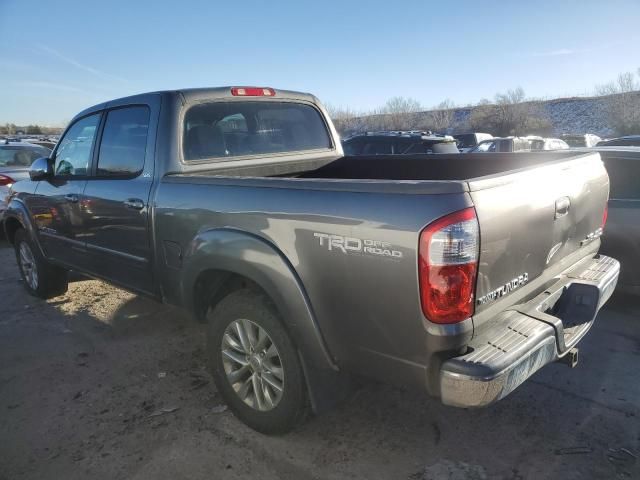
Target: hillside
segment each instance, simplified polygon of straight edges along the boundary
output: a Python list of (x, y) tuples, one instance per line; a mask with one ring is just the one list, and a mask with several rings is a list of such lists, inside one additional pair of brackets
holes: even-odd
[[(575, 97), (547, 100), (519, 102), (515, 104), (525, 116), (535, 117), (545, 125), (545, 132), (555, 136), (565, 133), (591, 133), (604, 137), (616, 136), (615, 123), (621, 115), (632, 125), (626, 129), (636, 130), (640, 113), (640, 91), (593, 97)], [(365, 131), (380, 130), (420, 130), (429, 129), (443, 133), (458, 133), (468, 131), (484, 131), (488, 133), (496, 134), (488, 124), (493, 117), (484, 117), (488, 120), (472, 128), (470, 121), (473, 111), (493, 106), (488, 105), (455, 108), (450, 110), (399, 111), (388, 113), (359, 116), (342, 116), (333, 119), (342, 135)], [(522, 134), (535, 133), (525, 127)], [(612, 112), (617, 112), (617, 119), (612, 118)]]

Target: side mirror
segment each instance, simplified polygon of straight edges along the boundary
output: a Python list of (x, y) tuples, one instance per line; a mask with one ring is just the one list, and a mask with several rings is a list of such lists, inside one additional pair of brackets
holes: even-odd
[(30, 179), (33, 181), (37, 181), (42, 180), (49, 178), (53, 175), (53, 171), (50, 160), (49, 158), (43, 157), (44, 158), (39, 158), (34, 161), (31, 166), (29, 172)]

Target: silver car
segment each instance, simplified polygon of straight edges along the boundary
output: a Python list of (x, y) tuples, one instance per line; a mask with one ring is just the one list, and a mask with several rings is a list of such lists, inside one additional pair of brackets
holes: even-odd
[(28, 170), (35, 159), (50, 156), (51, 150), (45, 147), (24, 142), (17, 142), (3, 141), (0, 145), (0, 217), (1, 219), (7, 205), (6, 198), (9, 193), (11, 185), (17, 181), (29, 178)]

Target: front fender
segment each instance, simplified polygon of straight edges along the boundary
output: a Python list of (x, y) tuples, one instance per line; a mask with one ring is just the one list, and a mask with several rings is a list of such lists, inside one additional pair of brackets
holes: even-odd
[(2, 228), (8, 240), (12, 242), (13, 236), (15, 233), (16, 226), (15, 222), (18, 222), (20, 227), (25, 229), (28, 233), (30, 237), (34, 242), (42, 255), (44, 256), (44, 253), (39, 241), (38, 235), (36, 233), (36, 228), (32, 220), (32, 218), (25, 204), (19, 198), (13, 197), (9, 203), (2, 219)]
[(194, 294), (197, 280), (202, 272), (213, 269), (237, 274), (251, 280), (260, 286), (270, 297), (277, 307), (288, 330), (291, 334), (306, 362), (317, 367), (337, 369), (323, 338), (308, 297), (301, 282), (289, 261), (276, 247), (264, 239), (249, 233), (232, 229), (224, 228), (200, 232), (191, 242), (185, 253), (183, 261), (183, 274), (181, 285), (183, 302), (189, 309), (194, 310)]

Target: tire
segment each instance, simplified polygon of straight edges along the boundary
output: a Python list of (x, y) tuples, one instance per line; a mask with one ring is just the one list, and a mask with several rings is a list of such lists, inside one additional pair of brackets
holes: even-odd
[(49, 263), (42, 255), (37, 247), (24, 229), (20, 229), (15, 233), (14, 244), (16, 258), (24, 286), (28, 293), (39, 298), (47, 299), (64, 294), (68, 288), (68, 279), (67, 270)]
[(214, 309), (210, 309), (207, 315), (208, 326), (207, 345), (210, 369), (218, 390), (233, 413), (243, 422), (256, 431), (267, 434), (281, 434), (290, 431), (304, 420), (308, 411), (307, 391), (300, 359), (297, 350), (283, 325), (273, 304), (265, 294), (249, 289), (242, 289), (231, 293), (220, 301)]

